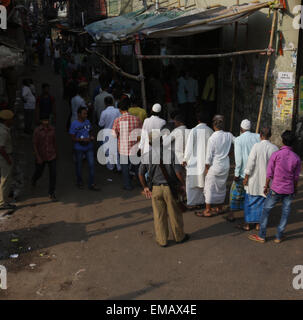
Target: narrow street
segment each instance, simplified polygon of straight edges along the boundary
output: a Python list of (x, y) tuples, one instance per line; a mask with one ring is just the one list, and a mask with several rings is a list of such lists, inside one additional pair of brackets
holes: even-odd
[[(65, 128), (67, 116), (67, 104), (62, 99), (61, 78), (54, 73), (49, 66), (43, 66), (32, 76), (39, 91), (41, 83), (49, 82), (57, 103), (57, 138), (59, 150), (57, 184), (57, 195), (59, 202), (51, 203), (47, 197), (48, 173), (46, 169), (36, 188), (32, 190), (29, 183), (34, 164), (30, 138), (23, 138), (27, 158), (26, 187), (18, 204), (21, 208), (7, 219), (0, 220), (0, 251), (4, 256), (0, 263), (8, 269), (8, 290), (0, 290), (0, 299), (201, 299), (303, 299), (303, 292), (292, 288), (293, 266), (303, 264), (303, 192), (301, 181), (300, 191), (294, 203), (293, 209), (287, 229), (288, 240), (279, 245), (270, 240), (265, 244), (257, 244), (247, 239), (248, 233), (235, 229), (236, 223), (227, 223), (221, 216), (205, 219), (196, 217), (192, 211), (184, 213), (185, 231), (191, 235), (191, 240), (176, 246), (172, 240), (168, 248), (161, 248), (156, 245), (153, 236), (153, 223), (151, 201), (145, 199), (141, 194), (141, 189), (137, 187), (131, 192), (122, 190), (121, 185), (122, 176), (112, 174), (99, 164), (96, 165), (96, 182), (101, 188), (101, 192), (92, 192), (87, 189), (79, 190), (75, 184), (74, 164), (71, 157), (72, 144)], [(268, 235), (272, 240), (280, 215), (281, 205), (271, 217)], [(9, 258), (9, 254), (16, 254), (20, 256), (15, 259)], [(87, 167), (84, 165), (84, 178), (88, 177)]]

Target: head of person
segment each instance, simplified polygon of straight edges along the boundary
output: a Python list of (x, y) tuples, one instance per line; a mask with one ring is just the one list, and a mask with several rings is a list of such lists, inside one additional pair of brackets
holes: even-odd
[(112, 94), (115, 100), (118, 101), (121, 99), (122, 93), (120, 89), (118, 88), (114, 88)]
[(198, 112), (196, 116), (197, 118), (198, 123), (207, 123), (209, 121), (208, 116), (206, 112)]
[(262, 128), (260, 132), (260, 136), (261, 140), (269, 140), (272, 134), (271, 132), (271, 128), (267, 127), (263, 127), (265, 128)]
[(240, 127), (240, 132), (243, 133), (247, 131), (250, 131), (251, 129), (251, 122), (247, 119), (246, 119), (242, 121)]
[(77, 114), (78, 114), (78, 118), (80, 121), (84, 121), (86, 120), (88, 115), (87, 110), (85, 107), (80, 107), (79, 109), (78, 107)]
[(131, 99), (131, 106), (134, 107), (140, 107), (142, 106), (142, 102), (140, 98), (136, 96), (132, 96)]
[(23, 85), (24, 86), (29, 86), (30, 84), (29, 79), (23, 79), (23, 83), (22, 81)]
[(113, 106), (113, 98), (110, 96), (108, 96), (104, 98), (104, 99), (105, 106), (109, 107), (107, 106)]
[(87, 91), (87, 84), (84, 82), (83, 82), (79, 84), (78, 89), (77, 91), (80, 96), (83, 97), (86, 95)]
[(119, 103), (118, 106), (121, 112), (122, 113), (123, 113), (127, 112), (131, 105), (130, 100), (128, 97), (123, 98)]
[(173, 120), (175, 127), (176, 128), (184, 125), (185, 124), (185, 120), (182, 114), (177, 114), (174, 118)]
[(215, 115), (212, 121), (212, 124), (215, 131), (219, 131), (224, 129), (224, 116), (222, 115)]
[(162, 108), (160, 104), (158, 103), (157, 103), (153, 105), (151, 115), (154, 115), (159, 116), (161, 112)]
[(47, 83), (43, 83), (42, 86), (42, 94), (45, 95), (49, 94), (50, 85)]
[(10, 128), (13, 124), (14, 114), (11, 110), (7, 109), (0, 111), (0, 123), (2, 123), (6, 125), (6, 126)]
[(289, 130), (287, 130), (283, 132), (281, 136), (284, 147), (285, 146), (291, 147), (294, 144), (295, 140), (295, 134)]
[(41, 125), (44, 127), (48, 127), (49, 125), (49, 116), (42, 116), (40, 119)]

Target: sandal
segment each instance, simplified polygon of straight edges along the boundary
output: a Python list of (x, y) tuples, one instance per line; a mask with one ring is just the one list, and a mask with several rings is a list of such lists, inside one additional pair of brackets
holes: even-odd
[(211, 215), (208, 215), (204, 214), (206, 213), (206, 209), (205, 211), (199, 211), (201, 212), (197, 211), (196, 210), (195, 215), (199, 217), (203, 217), (208, 218), (213, 217), (219, 215), (215, 213), (216, 214), (211, 214), (211, 212), (207, 212)]
[(251, 225), (247, 224), (240, 224), (236, 226), (237, 228), (243, 230), (244, 231), (248, 231), (252, 230), (252, 229)]

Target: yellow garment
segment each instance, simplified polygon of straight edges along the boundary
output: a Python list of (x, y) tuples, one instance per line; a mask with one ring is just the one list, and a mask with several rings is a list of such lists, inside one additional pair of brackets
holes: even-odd
[(206, 101), (215, 101), (215, 78), (214, 74), (210, 74), (207, 79), (204, 88), (202, 96), (202, 99)]
[(142, 122), (143, 124), (143, 121), (147, 118), (147, 114), (145, 110), (145, 109), (138, 107), (132, 107), (130, 108), (129, 108), (128, 112), (132, 115), (138, 117)]
[(152, 195), (152, 205), (153, 209), (154, 221), (156, 240), (162, 246), (167, 244), (168, 240), (169, 233), (168, 220), (169, 220), (173, 236), (176, 242), (179, 242), (183, 240), (185, 236), (183, 226), (183, 215), (179, 207), (170, 190), (169, 186), (153, 186)]

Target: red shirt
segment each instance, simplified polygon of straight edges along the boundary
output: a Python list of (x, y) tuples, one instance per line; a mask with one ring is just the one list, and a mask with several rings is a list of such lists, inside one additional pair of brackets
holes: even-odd
[(38, 154), (42, 161), (50, 161), (55, 159), (56, 157), (56, 145), (55, 128), (51, 126), (45, 127), (41, 125), (35, 129), (33, 137), (33, 142), (38, 152)]
[(112, 128), (116, 137), (118, 138), (118, 147), (120, 155), (134, 155), (138, 152), (138, 147), (131, 150), (134, 145), (137, 144), (137, 137), (141, 135), (141, 130), (134, 130), (142, 128), (142, 123), (140, 119), (135, 116), (131, 115), (127, 112), (120, 117), (115, 120)]

